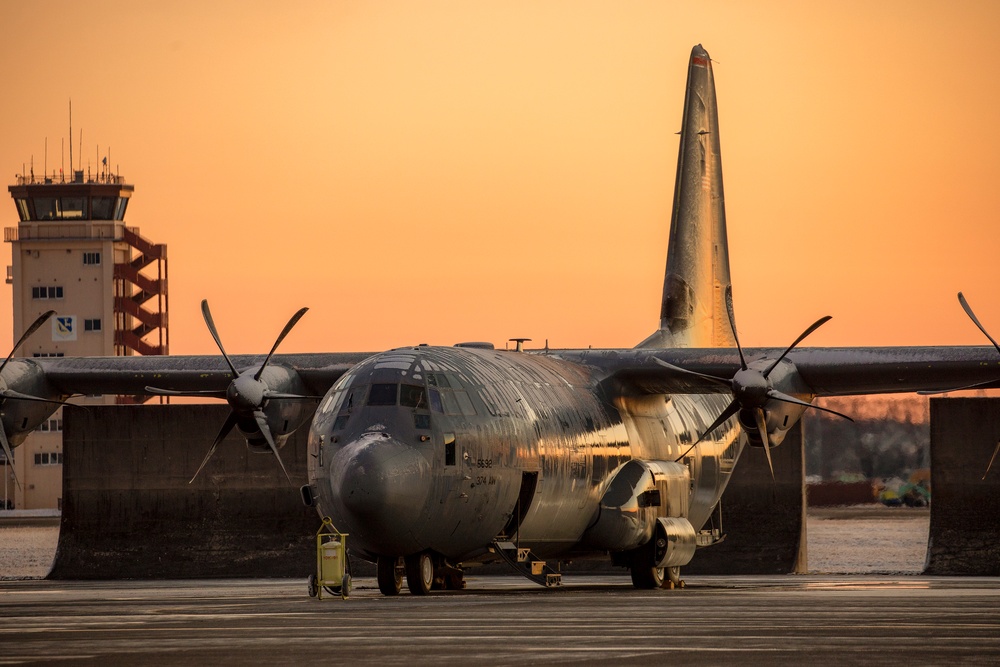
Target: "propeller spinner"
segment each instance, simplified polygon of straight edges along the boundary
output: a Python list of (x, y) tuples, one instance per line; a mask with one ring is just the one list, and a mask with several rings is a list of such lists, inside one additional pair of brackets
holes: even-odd
[(291, 482), (270, 428), (265, 408), (271, 399), (295, 400), (315, 400), (319, 397), (271, 390), (261, 378), (278, 346), (309, 308), (302, 308), (293, 315), (278, 336), (264, 360), (253, 374), (248, 368), (241, 373), (235, 366), (225, 350), (213, 319), (207, 300), (203, 300), (201, 306), (204, 320), (215, 342), (232, 373), (233, 378), (226, 390), (177, 391), (146, 386), (146, 391), (153, 395), (208, 397), (224, 398), (229, 404), (231, 411), (202, 462), (189, 483), (193, 482), (214, 454), (218, 446), (238, 423), (255, 423), (278, 462), (287, 480)]
[(677, 460), (679, 461), (709, 434), (735, 415), (740, 414), (740, 424), (753, 423), (759, 431), (772, 479), (774, 474), (764, 408), (769, 401), (774, 400), (824, 411), (854, 421), (848, 416), (836, 411), (811, 404), (775, 389), (769, 376), (787, 354), (809, 335), (829, 320), (831, 316), (824, 316), (810, 326), (763, 371), (748, 366), (736, 330), (731, 286), (727, 286), (725, 296), (728, 319), (736, 342), (741, 367), (731, 379), (704, 374), (673, 365), (654, 357), (657, 363), (672, 370), (706, 379), (730, 389), (733, 399), (723, 412)]

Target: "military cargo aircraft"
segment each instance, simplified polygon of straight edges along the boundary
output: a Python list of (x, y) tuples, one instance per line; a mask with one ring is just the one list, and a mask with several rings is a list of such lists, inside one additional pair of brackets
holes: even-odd
[(388, 596), (400, 592), (404, 578), (411, 593), (424, 595), (436, 587), (461, 585), (464, 568), (481, 561), (504, 560), (543, 586), (560, 583), (555, 563), (568, 558), (601, 557), (628, 568), (636, 588), (680, 586), (680, 568), (723, 537), (712, 517), (744, 448), (757, 448), (767, 459), (817, 396), (946, 390), (1000, 380), (1000, 355), (991, 347), (797, 348), (798, 344), (829, 318), (819, 319), (788, 347), (743, 349), (737, 340), (730, 278), (716, 99), (711, 58), (699, 44), (690, 56), (659, 328), (633, 349), (539, 350), (500, 350), (484, 343), (404, 347), (375, 354), (275, 354), (277, 346), (306, 310), (294, 315), (266, 356), (227, 356), (206, 302), (202, 304), (204, 319), (223, 356), (9, 359), (0, 370), (3, 448), (17, 444), (72, 394), (151, 394), (225, 398), (232, 409), (204, 460), (235, 427), (253, 448), (276, 456), (289, 435), (310, 420), (308, 476), (302, 497), (349, 536), (353, 555), (376, 562), (379, 589)]

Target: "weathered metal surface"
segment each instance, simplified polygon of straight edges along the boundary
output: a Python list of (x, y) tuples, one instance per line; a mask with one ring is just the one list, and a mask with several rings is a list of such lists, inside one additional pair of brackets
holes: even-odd
[[(56, 558), (50, 578), (79, 579), (306, 576), (315, 570), (315, 532), (320, 522), (314, 510), (303, 506), (297, 486), (290, 486), (271, 455), (249, 453), (244, 440), (233, 434), (221, 443), (216, 455), (193, 484), (188, 483), (229, 409), (224, 405), (157, 405), (149, 406), (94, 406), (85, 410), (66, 411), (64, 419), (64, 491), (62, 520)], [(295, 485), (305, 483), (305, 436), (301, 434), (291, 436), (281, 452)]]
[(995, 464), (987, 475), (987, 467), (1000, 437), (1000, 398), (931, 398), (930, 403), (931, 437), (931, 478), (932, 494), (929, 539), (926, 573), (945, 575), (1000, 576), (1000, 468)]
[(638, 346), (644, 348), (687, 347), (732, 347), (736, 343), (726, 313), (723, 293), (731, 283), (729, 264), (717, 99), (710, 55), (698, 44), (691, 52), (682, 118), (672, 213), (669, 236), (670, 250), (667, 256), (660, 313), (660, 328)]

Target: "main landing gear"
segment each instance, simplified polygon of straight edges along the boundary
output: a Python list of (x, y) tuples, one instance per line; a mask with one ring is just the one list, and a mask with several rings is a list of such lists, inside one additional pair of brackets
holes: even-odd
[(680, 567), (657, 567), (654, 554), (655, 546), (655, 539), (646, 545), (637, 549), (633, 552), (630, 566), (630, 573), (634, 587), (640, 589), (649, 589), (662, 588), (666, 589), (685, 588), (685, 583), (680, 577)]
[(425, 551), (402, 558), (380, 556), (377, 560), (377, 581), (380, 592), (387, 596), (397, 595), (401, 591), (403, 578), (405, 574), (408, 591), (414, 595), (428, 595), (432, 590), (447, 589), (463, 589), (465, 585), (462, 570), (445, 562), (439, 557), (435, 557), (431, 552)]

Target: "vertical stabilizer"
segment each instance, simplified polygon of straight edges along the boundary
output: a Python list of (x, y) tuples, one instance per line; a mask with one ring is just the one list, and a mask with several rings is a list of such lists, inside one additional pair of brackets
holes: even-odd
[(638, 347), (723, 347), (736, 345), (726, 313), (725, 291), (730, 279), (717, 106), (711, 60), (701, 45), (696, 45), (691, 52), (682, 124), (659, 329)]

